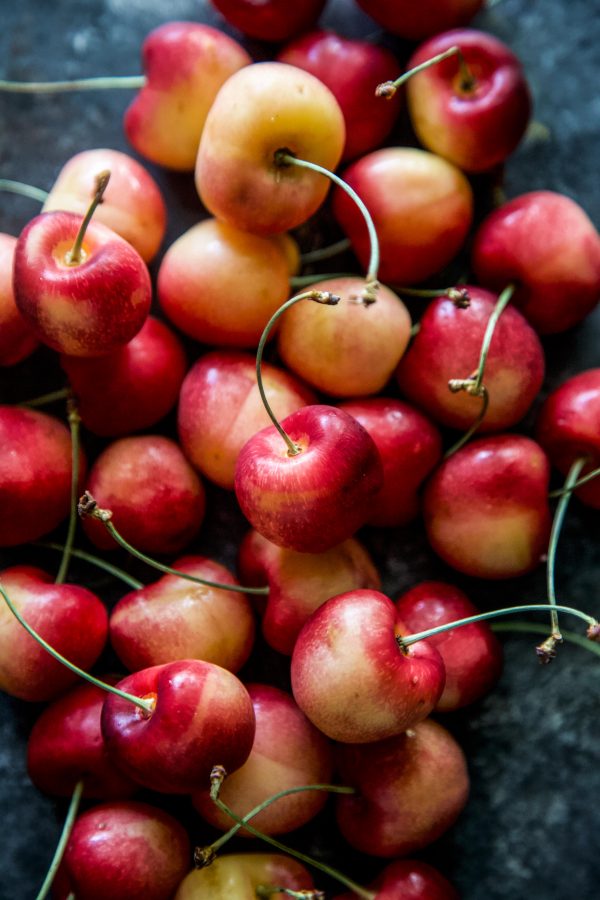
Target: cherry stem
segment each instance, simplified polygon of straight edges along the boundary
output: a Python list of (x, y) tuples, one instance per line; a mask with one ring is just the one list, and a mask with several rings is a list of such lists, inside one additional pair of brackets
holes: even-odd
[(597, 468), (578, 479), (569, 487), (565, 485), (561, 488), (549, 493), (549, 498), (558, 498), (570, 493), (597, 477), (600, 473), (600, 468)]
[[(491, 627), (496, 632), (517, 632), (543, 634), (547, 635), (547, 627), (540, 624), (524, 622), (517, 620), (494, 623)], [(588, 638), (574, 632), (562, 630), (561, 633), (563, 640), (577, 645), (599, 656), (600, 656), (600, 645), (596, 643)]]
[(102, 201), (104, 193), (109, 182), (110, 176), (110, 172), (107, 169), (96, 176), (95, 187), (95, 193), (89, 208), (82, 222), (72, 249), (66, 254), (65, 259), (67, 265), (75, 266), (81, 262), (82, 250), (82, 245), (88, 226), (97, 207)]
[(365, 221), (369, 235), (370, 245), (370, 256), (368, 270), (366, 277), (366, 285), (362, 294), (362, 300), (366, 305), (375, 302), (378, 286), (379, 252), (379, 243), (375, 227), (370, 212), (355, 190), (336, 174), (317, 164), (298, 158), (283, 150), (275, 152), (275, 163), (280, 166), (293, 165), (301, 168), (305, 168), (323, 175), (328, 178), (345, 191), (358, 207)]
[(249, 587), (217, 582), (192, 575), (163, 564), (139, 551), (134, 547), (120, 534), (111, 521), (112, 511), (100, 508), (90, 493), (86, 491), (79, 500), (78, 511), (80, 517), (89, 516), (101, 522), (115, 541), (131, 555), (139, 559), (158, 571), (168, 574), (177, 576), (189, 581), (206, 586), (246, 594), (269, 595), (269, 587)]
[(19, 406), (24, 406), (34, 408), (50, 404), (61, 400), (68, 399), (71, 395), (71, 391), (68, 387), (53, 391), (35, 398), (19, 403)]
[(77, 507), (79, 481), (80, 431), (80, 418), (74, 398), (70, 396), (68, 400), (68, 418), (71, 436), (71, 463), (72, 467), (71, 478), (70, 511), (68, 529), (60, 565), (55, 581), (56, 585), (64, 583), (67, 574), (74, 543), (78, 518)]
[(284, 303), (272, 316), (265, 327), (258, 345), (256, 357), (256, 374), (259, 393), (266, 411), (275, 427), (288, 447), (288, 456), (294, 456), (301, 452), (301, 448), (291, 440), (277, 419), (268, 401), (264, 388), (262, 376), (262, 359), (265, 345), (273, 326), (278, 320), (290, 307), (303, 300), (309, 300), (326, 305), (337, 305), (341, 297), (328, 292), (313, 290), (296, 295)]
[(334, 273), (315, 273), (307, 275), (297, 276), (292, 276), (289, 280), (290, 286), (294, 289), (305, 287), (326, 279), (356, 277), (355, 273), (341, 272), (336, 272)]
[[(242, 819), (219, 798), (219, 791), (225, 776), (225, 770), (220, 766), (216, 766), (211, 773), (211, 788), (210, 795), (212, 800), (219, 809), (252, 834), (284, 853), (292, 856), (304, 863), (318, 869), (346, 886), (364, 900), (375, 900), (375, 894), (367, 890), (333, 868), (281, 843), (273, 838), (255, 829), (247, 820), (251, 814)], [(345, 788), (344, 793), (354, 793), (354, 789)], [(342, 792), (334, 786), (327, 786), (328, 791), (333, 788), (338, 792)]]
[[(135, 590), (139, 590), (144, 587), (144, 584), (128, 574), (123, 570), (100, 558), (84, 551), (72, 548), (71, 555), (77, 558), (84, 560), (109, 573)], [(57, 543), (40, 543), (35, 545), (47, 549), (51, 549), (63, 552), (65, 546)]]
[(71, 834), (82, 796), (84, 784), (82, 779), (76, 785), (74, 789), (59, 841), (44, 881), (37, 895), (36, 900), (45, 900), (51, 888), (54, 879), (61, 862), (68, 842)]
[(11, 93), (42, 93), (49, 94), (71, 92), (82, 90), (125, 89), (139, 89), (145, 86), (147, 81), (145, 76), (136, 75), (134, 76), (104, 76), (70, 80), (64, 80), (44, 82), (22, 82), (6, 80), (0, 80), (0, 91)]
[(303, 253), (300, 258), (302, 264), (309, 264), (329, 259), (349, 249), (351, 245), (351, 241), (347, 238), (344, 238), (328, 246)]
[(375, 96), (384, 98), (388, 100), (392, 98), (400, 87), (414, 75), (453, 56), (457, 56), (461, 75), (461, 82), (460, 86), (462, 91), (472, 91), (475, 86), (476, 81), (465, 60), (461, 49), (456, 45), (429, 59), (400, 75), (396, 80), (384, 82), (378, 85), (375, 91)]
[(63, 665), (82, 678), (102, 689), (133, 703), (148, 714), (154, 710), (154, 704), (141, 698), (101, 681), (69, 661), (50, 645), (23, 618), (1, 585), (0, 586), (0, 593), (14, 616), (30, 635), (35, 640), (52, 656)]
[(485, 417), (489, 404), (489, 394), (483, 383), (486, 362), (496, 326), (501, 315), (513, 296), (515, 288), (515, 284), (509, 284), (500, 294), (488, 321), (482, 342), (478, 366), (474, 373), (465, 379), (451, 379), (448, 383), (449, 390), (454, 393), (463, 391), (474, 397), (481, 397), (481, 406), (479, 414), (469, 429), (445, 454), (446, 459), (459, 450), (472, 436), (477, 430)]
[(550, 613), (552, 636), (557, 643), (561, 641), (561, 637), (556, 606), (555, 581), (555, 563), (558, 541), (566, 512), (571, 496), (573, 486), (587, 461), (587, 457), (580, 457), (572, 463), (565, 481), (564, 488), (565, 492), (561, 497), (557, 505), (553, 521), (550, 535), (547, 559), (547, 586), (548, 602), (551, 607)]
[(298, 891), (281, 886), (264, 885), (260, 884), (255, 887), (255, 895), (262, 900), (267, 900), (276, 894), (280, 894), (301, 900), (325, 900), (325, 894), (322, 890), (314, 889), (310, 890), (306, 889)]
[(427, 299), (431, 298), (446, 297), (452, 300), (457, 308), (468, 308), (470, 304), (470, 297), (468, 291), (465, 287), (458, 286), (452, 286), (447, 288), (435, 289), (421, 289), (403, 286), (393, 287), (396, 293), (408, 296)]
[[(510, 607), (481, 613), (476, 615), (440, 625), (408, 636), (398, 636), (396, 640), (400, 648), (404, 650), (410, 645), (419, 641), (456, 628), (476, 622), (521, 612), (527, 612), (548, 611), (548, 604), (529, 604), (525, 605)], [(597, 620), (575, 608), (560, 605), (556, 605), (556, 611), (573, 615), (585, 621), (591, 629), (598, 625)]]
[(43, 204), (48, 196), (48, 192), (25, 183), (9, 179), (2, 179), (0, 181), (0, 191), (8, 192), (35, 200)]

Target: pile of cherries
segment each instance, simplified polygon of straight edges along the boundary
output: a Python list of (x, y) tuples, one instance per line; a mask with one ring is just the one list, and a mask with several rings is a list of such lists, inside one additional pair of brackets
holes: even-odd
[[(311, 821), (333, 792), (339, 832), (352, 848), (386, 861), (368, 889), (335, 872), (351, 898), (446, 900), (459, 896), (446, 879), (423, 861), (405, 859), (446, 833), (468, 801), (466, 757), (454, 737), (429, 715), (463, 708), (493, 688), (502, 670), (502, 649), (487, 620), (457, 586), (435, 581), (420, 582), (393, 601), (380, 591), (381, 576), (356, 530), (405, 526), (421, 515), (431, 547), (442, 560), (462, 575), (497, 581), (530, 573), (548, 556), (548, 598), (548, 629), (536, 650), (543, 663), (555, 657), (566, 610), (590, 645), (600, 637), (594, 611), (557, 606), (553, 581), (555, 549), (571, 492), (594, 509), (600, 508), (600, 368), (582, 372), (554, 390), (542, 406), (532, 437), (510, 431), (526, 417), (542, 387), (546, 367), (540, 336), (559, 334), (581, 322), (600, 299), (600, 237), (583, 209), (565, 195), (539, 190), (505, 202), (494, 182), (531, 122), (531, 102), (525, 74), (515, 54), (490, 34), (467, 27), (482, 0), (359, 0), (360, 6), (389, 32), (416, 43), (405, 67), (381, 45), (315, 29), (325, 0), (252, 3), (247, 0), (213, 0), (230, 24), (252, 38), (280, 43), (276, 59), (256, 64), (241, 44), (223, 32), (196, 22), (168, 22), (146, 37), (138, 93), (124, 115), (125, 132), (136, 153), (153, 164), (191, 174), (207, 214), (164, 252), (154, 287), (148, 271), (165, 235), (166, 211), (159, 187), (144, 166), (119, 150), (87, 150), (67, 161), (35, 217), (17, 237), (0, 234), (0, 366), (16, 366), (43, 344), (58, 353), (66, 388), (28, 403), (0, 406), (0, 548), (39, 542), (68, 520), (57, 575), (31, 565), (13, 565), (0, 573), (0, 689), (23, 701), (48, 703), (30, 733), (27, 765), (32, 782), (43, 792), (72, 799), (63, 844), (40, 895), (81, 900), (322, 897), (316, 877), (277, 838)], [(218, 561), (193, 554), (207, 507), (220, 494), (203, 481), (232, 492), (250, 526), (240, 545), (237, 577)], [(130, 798), (142, 789), (190, 797), (199, 816), (227, 836), (192, 851), (187, 830), (165, 809)], [(253, 652), (257, 614), (266, 644), (289, 660), (289, 690), (237, 678)], [(87, 587), (67, 581), (73, 555), (105, 569), (130, 587), (110, 611)], [(239, 830), (275, 844), (268, 852), (230, 854), (220, 848)], [(474, 223), (473, 175), (484, 175), (498, 206)], [(136, 581), (124, 552), (113, 565), (117, 544), (163, 574), (149, 585)], [(420, 147), (388, 145), (404, 107)], [(315, 247), (325, 215), (347, 239), (325, 250)], [(306, 270), (339, 252), (349, 273), (310, 276)], [(98, 664), (108, 642), (129, 676), (103, 676)], [(567, 478), (553, 521), (549, 492), (552, 465)], [(80, 445), (82, 440), (108, 439), (92, 461)], [(177, 409), (177, 441), (157, 424)], [(37, 409), (66, 400), (68, 421)], [(408, 310), (419, 301), (425, 310), (415, 325)]]

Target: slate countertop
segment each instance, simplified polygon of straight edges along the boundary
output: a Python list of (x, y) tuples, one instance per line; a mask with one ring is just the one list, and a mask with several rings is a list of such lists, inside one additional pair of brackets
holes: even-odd
[[(442, 720), (457, 735), (467, 754), (472, 778), (472, 799), (457, 825), (423, 856), (435, 864), (456, 884), (465, 900), (594, 900), (600, 879), (600, 734), (599, 730), (600, 660), (581, 648), (565, 644), (556, 663), (542, 669), (533, 655), (534, 635), (503, 635), (506, 652), (505, 673), (497, 691), (468, 711)], [(600, 135), (600, 3), (596, 0), (499, 0), (474, 23), (504, 39), (522, 59), (534, 93), (537, 127), (506, 165), (505, 188), (508, 197), (543, 187), (564, 192), (582, 204), (598, 227), (600, 223), (600, 179), (597, 172)], [(139, 47), (148, 30), (173, 18), (220, 22), (205, 0), (58, 0), (50, 5), (36, 0), (0, 1), (0, 77), (26, 81), (140, 72)], [(121, 129), (122, 114), (131, 94), (117, 91), (54, 97), (0, 96), (0, 176), (48, 188), (65, 161), (81, 149), (104, 146), (131, 152)], [(0, 846), (0, 900), (35, 897), (56, 844), (67, 806), (37, 793), (25, 771), (25, 740), (39, 709), (0, 695), (0, 806), (3, 830)], [(393, 598), (420, 579), (435, 578), (456, 581), (483, 609), (523, 601), (544, 601), (544, 570), (513, 583), (487, 584), (453, 574), (427, 549), (419, 524), (402, 530), (366, 532), (365, 540), (382, 570), (385, 589)], [(557, 563), (559, 600), (598, 614), (600, 586), (600, 515), (574, 501), (567, 515)], [(600, 364), (600, 312), (599, 308), (579, 328), (544, 342), (549, 365), (544, 394), (574, 373)], [(198, 549), (233, 565), (236, 541), (245, 528), (229, 499), (210, 489), (208, 517)], [(290, 842), (337, 862), (345, 871), (366, 882), (380, 865), (348, 850), (341, 839), (331, 835), (331, 816), (326, 814)], [(47, 352), (9, 371), (0, 372), (0, 402), (16, 402), (60, 385), (60, 373)], [(166, 195), (170, 216), (165, 248), (202, 214), (190, 177), (162, 172), (148, 164)], [(330, 1), (321, 22), (353, 37), (376, 33), (378, 28), (347, 0)], [(0, 230), (16, 234), (38, 210), (29, 200), (0, 194)], [(255, 678), (285, 677), (283, 663), (266, 650), (250, 675)], [(6, 565), (25, 559), (21, 551), (1, 552), (0, 563)], [(108, 582), (95, 574), (99, 591), (110, 601)], [(189, 805), (166, 803), (191, 820)], [(89, 570), (74, 563), (73, 578), (88, 577)], [(56, 558), (46, 554), (40, 564), (57, 566)], [(259, 44), (248, 45), (251, 52), (261, 52)], [(204, 833), (195, 823), (195, 837)]]

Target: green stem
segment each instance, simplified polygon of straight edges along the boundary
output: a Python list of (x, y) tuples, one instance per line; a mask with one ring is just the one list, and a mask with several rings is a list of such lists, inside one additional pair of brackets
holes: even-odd
[[(548, 611), (548, 604), (528, 604), (524, 605), (506, 608), (486, 612), (440, 625), (405, 637), (397, 637), (397, 642), (401, 649), (405, 649), (413, 643), (453, 629), (465, 625), (494, 618), (521, 612), (527, 612)], [(577, 609), (561, 605), (557, 605), (555, 610), (573, 615), (586, 622), (590, 626), (597, 626), (597, 620)]]
[(281, 843), (273, 838), (259, 831), (239, 817), (217, 796), (212, 796), (213, 801), (219, 809), (255, 836), (282, 852), (294, 857), (306, 864), (318, 869), (346, 886), (364, 900), (374, 900), (375, 895), (333, 868)]
[(282, 886), (266, 885), (258, 884), (255, 889), (256, 897), (262, 900), (267, 900), (277, 894), (282, 894), (300, 900), (325, 900), (325, 893), (317, 889), (296, 891)]
[(78, 517), (77, 507), (79, 480), (79, 459), (80, 455), (79, 438), (81, 421), (74, 398), (69, 397), (68, 404), (68, 418), (71, 435), (71, 461), (72, 465), (71, 480), (70, 512), (68, 529), (60, 565), (55, 581), (56, 585), (64, 583), (72, 554)]
[(426, 299), (446, 297), (452, 300), (455, 305), (459, 308), (467, 308), (470, 304), (470, 297), (466, 288), (459, 286), (453, 286), (441, 289), (423, 289), (401, 286), (395, 286), (394, 289), (397, 294), (402, 294), (413, 297)]
[(318, 273), (300, 276), (292, 276), (290, 279), (290, 285), (293, 289), (297, 289), (311, 285), (320, 281), (338, 278), (356, 277), (355, 273), (339, 272), (334, 273)]
[(45, 900), (51, 888), (54, 879), (63, 857), (68, 841), (70, 837), (77, 813), (82, 795), (84, 785), (82, 779), (75, 786), (70, 803), (59, 841), (49, 868), (43, 883), (37, 895), (36, 900)]
[[(544, 625), (513, 620), (515, 621), (501, 622), (494, 623), (491, 627), (495, 632), (515, 632), (530, 633), (547, 635), (547, 627)], [(600, 656), (600, 645), (583, 636), (574, 632), (562, 630), (561, 633), (563, 640), (575, 644), (599, 656)]]
[(587, 461), (587, 457), (580, 457), (572, 463), (565, 481), (564, 488), (565, 492), (561, 497), (557, 505), (553, 521), (550, 535), (547, 559), (547, 590), (548, 602), (551, 607), (550, 614), (552, 635), (556, 641), (560, 641), (561, 637), (556, 606), (555, 581), (555, 564), (557, 545), (567, 508), (571, 497), (573, 486)]
[[(84, 560), (109, 573), (135, 590), (143, 588), (144, 584), (128, 574), (123, 570), (100, 558), (84, 551), (72, 548), (71, 555), (77, 558)], [(40, 542), (35, 545), (47, 549), (51, 549), (64, 552), (64, 545), (56, 543), (44, 543)]]
[(23, 618), (0, 584), (0, 593), (14, 616), (30, 635), (35, 640), (52, 656), (63, 665), (82, 678), (102, 689), (133, 703), (147, 713), (152, 713), (154, 704), (101, 681), (69, 661), (44, 640)]
[(141, 552), (131, 545), (118, 531), (110, 520), (112, 515), (112, 511), (99, 508), (91, 495), (86, 491), (79, 501), (78, 510), (80, 516), (89, 515), (102, 523), (108, 532), (119, 545), (132, 555), (158, 571), (168, 574), (177, 576), (189, 581), (206, 586), (240, 593), (262, 595), (268, 595), (269, 591), (268, 586), (262, 587), (249, 587), (217, 582), (186, 573), (163, 564)]
[(301, 263), (304, 265), (310, 264), (331, 258), (349, 249), (351, 245), (351, 241), (347, 238), (344, 238), (331, 245), (301, 254)]
[(10, 179), (6, 179), (0, 178), (0, 191), (8, 192), (35, 200), (43, 204), (48, 196), (47, 192), (33, 186), (17, 181)]
[(280, 166), (291, 165), (308, 169), (323, 175), (328, 178), (345, 191), (358, 207), (365, 221), (369, 235), (370, 245), (370, 258), (366, 279), (367, 283), (363, 292), (363, 302), (368, 303), (374, 302), (378, 283), (379, 255), (379, 243), (375, 227), (369, 211), (354, 189), (334, 173), (317, 164), (296, 157), (284, 151), (277, 151), (275, 155), (275, 163)]
[(94, 77), (71, 80), (62, 80), (46, 82), (22, 82), (6, 80), (0, 80), (0, 91), (11, 93), (39, 93), (50, 94), (70, 92), (85, 90), (122, 89), (140, 89), (147, 84), (146, 76), (120, 76)]
[(549, 498), (558, 498), (575, 490), (597, 477), (600, 473), (600, 468), (596, 468), (580, 478), (578, 478), (574, 484), (567, 488), (566, 484), (560, 489), (558, 489), (549, 493)]
[(78, 232), (73, 248), (65, 255), (65, 263), (72, 266), (79, 265), (81, 261), (82, 251), (82, 245), (88, 226), (97, 207), (101, 202), (110, 178), (110, 172), (107, 170), (100, 173), (96, 176), (95, 193), (91, 203), (84, 217)]
[(414, 75), (427, 69), (453, 56), (458, 57), (461, 74), (461, 90), (466, 91), (471, 91), (475, 85), (475, 80), (467, 65), (459, 46), (452, 46), (452, 47), (405, 72), (395, 80), (384, 82), (378, 85), (375, 92), (375, 96), (391, 99), (399, 88)]
[(295, 296), (284, 303), (272, 316), (265, 327), (258, 345), (256, 357), (256, 372), (258, 389), (265, 409), (275, 427), (288, 447), (288, 456), (295, 456), (300, 452), (300, 448), (292, 441), (280, 424), (269, 403), (264, 388), (262, 376), (262, 359), (265, 345), (272, 328), (278, 320), (290, 307), (303, 300), (311, 300), (326, 305), (336, 305), (341, 298), (328, 292), (316, 291), (308, 291)]
[(30, 400), (21, 402), (18, 406), (25, 406), (30, 408), (34, 408), (56, 402), (60, 400), (68, 399), (71, 395), (70, 388), (67, 387), (53, 391)]
[(446, 453), (445, 458), (449, 457), (464, 445), (476, 431), (485, 417), (489, 403), (488, 393), (483, 383), (484, 372), (491, 343), (496, 326), (501, 315), (513, 296), (515, 288), (515, 284), (510, 284), (500, 293), (486, 326), (480, 352), (479, 361), (475, 373), (464, 379), (451, 379), (448, 383), (449, 390), (454, 393), (463, 391), (474, 397), (480, 397), (482, 402), (479, 415), (464, 436)]

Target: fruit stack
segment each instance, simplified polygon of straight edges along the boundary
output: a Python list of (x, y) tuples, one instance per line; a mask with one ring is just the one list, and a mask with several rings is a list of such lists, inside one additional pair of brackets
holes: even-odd
[(508, 0), (484, 10), (481, 0), (375, 0), (178, 3), (175, 23), (159, 5), (60, 2), (51, 21), (28, 0), (6, 14), (2, 92), (0, 283), (0, 674), (7, 874), (1, 895), (70, 898), (226, 898), (295, 897), (440, 898), (594, 896), (594, 807), (585, 800), (599, 763), (593, 716), (598, 648), (600, 373), (597, 356), (600, 289), (600, 200), (586, 148), (590, 121), (579, 73), (595, 61), (589, 43), (578, 43), (560, 65), (548, 54), (582, 32), (558, 7), (543, 15)]

